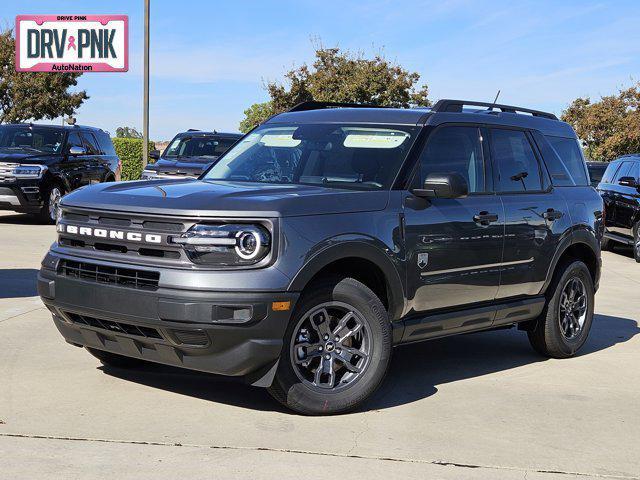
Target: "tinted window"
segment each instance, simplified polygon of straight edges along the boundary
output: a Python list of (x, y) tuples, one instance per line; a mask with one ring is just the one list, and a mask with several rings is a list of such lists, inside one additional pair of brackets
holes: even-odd
[(588, 165), (588, 169), (592, 185), (597, 185), (602, 179), (607, 166), (605, 163), (596, 165), (594, 164)]
[(611, 163), (607, 168), (602, 178), (601, 182), (604, 183), (612, 183), (614, 177), (620, 165), (620, 163)]
[(496, 191), (503, 192), (534, 191), (542, 190), (539, 165), (525, 132), (514, 130), (491, 129), (491, 147), (496, 173)]
[(82, 140), (77, 132), (71, 132), (68, 137), (67, 144), (67, 150), (68, 152), (71, 147), (75, 146), (79, 147), (84, 148), (84, 145)]
[(162, 156), (167, 157), (217, 157), (221, 155), (229, 149), (234, 144), (236, 140), (232, 139), (209, 136), (184, 136), (175, 138), (167, 148)]
[(431, 134), (420, 158), (420, 185), (422, 185), (429, 174), (458, 173), (467, 181), (469, 192), (480, 192), (485, 191), (485, 175), (484, 160), (478, 127), (446, 127), (437, 130)]
[(112, 142), (108, 134), (104, 132), (97, 132), (96, 138), (97, 138), (101, 151), (106, 155), (116, 155), (115, 150)]
[(585, 168), (585, 163), (580, 148), (576, 139), (550, 136), (545, 136), (557, 154), (576, 185), (588, 185), (589, 182)]
[(632, 167), (632, 162), (623, 162), (621, 166), (617, 172), (613, 181), (613, 183), (616, 183), (623, 177), (629, 176), (629, 173)]
[(87, 132), (82, 132), (82, 136), (85, 142), (85, 147), (87, 151), (87, 154), (92, 155), (100, 155), (100, 149), (95, 139), (91, 133)]

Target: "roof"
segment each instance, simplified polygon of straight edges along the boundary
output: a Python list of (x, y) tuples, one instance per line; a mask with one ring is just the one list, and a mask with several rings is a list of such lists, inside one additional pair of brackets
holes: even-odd
[(12, 127), (10, 126), (21, 127), (31, 127), (45, 128), (58, 129), (71, 130), (80, 128), (85, 129), (93, 130), (107, 133), (108, 132), (98, 127), (94, 127), (85, 125), (77, 125), (79, 124), (71, 125), (66, 124), (64, 125), (42, 124), (32, 123), (11, 123), (2, 125)]
[(198, 135), (205, 136), (219, 136), (239, 138), (243, 135), (239, 133), (222, 132), (212, 131), (204, 131), (192, 129), (184, 132), (180, 132), (175, 136), (194, 136)]
[(613, 160), (612, 162), (615, 162), (625, 160), (625, 161), (632, 160), (636, 160), (640, 161), (640, 153), (632, 153), (634, 154), (629, 154), (621, 156)]
[[(445, 123), (467, 123), (496, 125), (535, 129), (546, 135), (576, 138), (576, 134), (570, 125), (557, 119), (554, 114), (519, 107), (470, 101), (450, 100), (440, 100), (431, 108), (391, 108), (367, 106), (357, 106), (334, 103), (306, 102), (312, 104), (307, 109), (305, 104), (300, 104), (290, 111), (273, 116), (264, 123), (271, 124), (346, 123), (424, 126), (435, 126)], [(475, 105), (475, 108), (464, 108), (465, 105)]]

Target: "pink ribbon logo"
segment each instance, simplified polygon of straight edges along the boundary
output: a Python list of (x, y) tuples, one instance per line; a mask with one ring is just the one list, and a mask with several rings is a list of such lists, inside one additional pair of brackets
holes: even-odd
[(75, 38), (74, 36), (70, 36), (69, 39), (68, 46), (67, 50), (70, 50), (72, 48), (75, 50), (77, 50), (77, 48), (75, 44)]

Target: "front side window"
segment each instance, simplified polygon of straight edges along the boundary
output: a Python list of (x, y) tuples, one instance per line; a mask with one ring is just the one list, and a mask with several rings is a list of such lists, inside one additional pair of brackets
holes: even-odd
[(80, 136), (77, 132), (71, 132), (68, 137), (67, 144), (67, 153), (71, 148), (72, 147), (76, 147), (85, 148), (82, 140)]
[(522, 130), (491, 129), (491, 147), (494, 166), (496, 173), (496, 183), (495, 188), (497, 192), (515, 192), (538, 191), (542, 189), (539, 165), (527, 136)]
[(429, 174), (436, 174), (457, 173), (465, 179), (470, 193), (485, 191), (485, 172), (484, 161), (479, 129), (475, 127), (443, 127), (430, 134), (427, 144), (420, 157), (420, 184), (421, 186)]
[(632, 166), (632, 162), (626, 161), (628, 162), (623, 162), (621, 166), (618, 170), (616, 174), (614, 179), (614, 183), (617, 183), (622, 177), (626, 177), (628, 176)]
[(224, 153), (236, 141), (233, 139), (229, 139), (210, 136), (200, 136), (184, 136), (175, 138), (167, 148), (163, 154), (163, 158), (175, 159), (180, 158), (216, 158)]
[(61, 152), (64, 139), (64, 131), (60, 129), (47, 128), (43, 128), (35, 126), (0, 126), (0, 151), (9, 152), (46, 153), (55, 154)]
[(352, 125), (318, 124), (290, 125), (267, 125), (260, 127), (245, 137), (225, 154), (204, 176), (204, 180), (228, 180), (265, 183), (321, 185), (327, 187), (366, 190), (389, 189), (396, 176), (418, 132), (418, 127), (375, 127)]

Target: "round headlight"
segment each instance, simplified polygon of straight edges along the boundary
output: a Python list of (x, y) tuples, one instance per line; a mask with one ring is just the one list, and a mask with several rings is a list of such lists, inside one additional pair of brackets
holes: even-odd
[(241, 231), (236, 234), (237, 244), (235, 248), (237, 254), (242, 258), (248, 260), (255, 258), (260, 251), (262, 243), (259, 233), (255, 230), (249, 231)]

